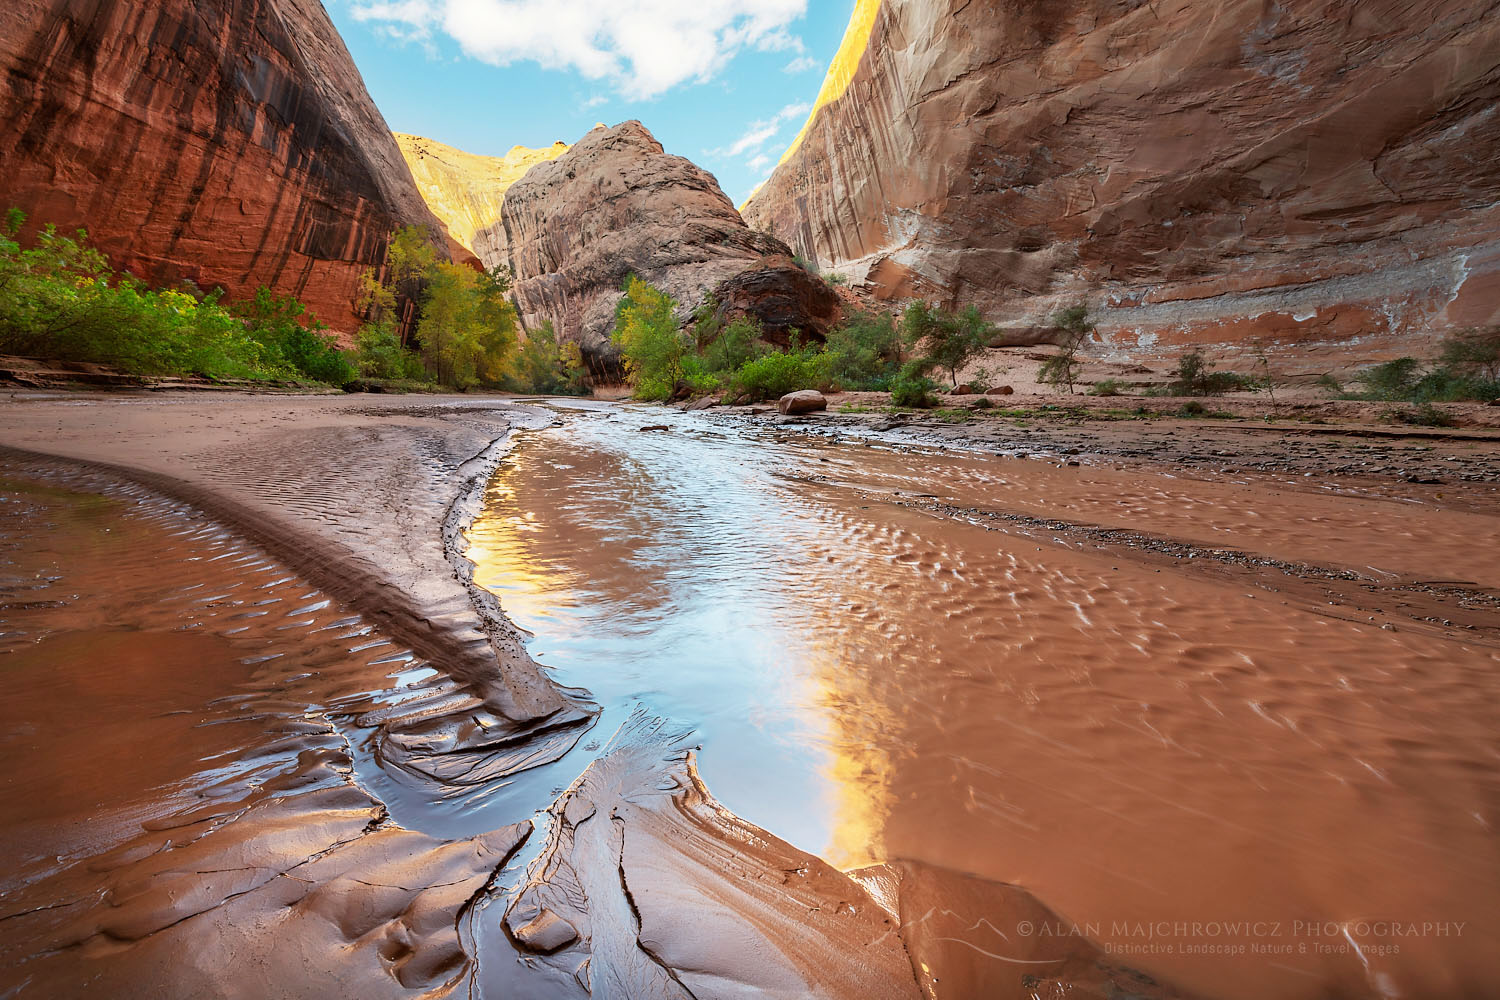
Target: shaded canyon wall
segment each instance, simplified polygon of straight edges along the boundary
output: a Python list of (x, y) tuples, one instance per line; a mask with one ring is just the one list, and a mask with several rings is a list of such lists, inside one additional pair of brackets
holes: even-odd
[(787, 240), (800, 254), (869, 284), (888, 300), (919, 296), (951, 305), (975, 302), (1022, 341), (1045, 335), (1046, 318), (1061, 305), (1088, 300), (1107, 345), (1125, 355), (1177, 350), (1186, 343), (1224, 345), (1230, 355), (1263, 349), (1289, 357), (1423, 353), (1443, 331), (1500, 321), (1500, 11), (1495, 3), (1295, 0), (1202, 4), (1096, 0), (860, 0), (844, 47), (805, 130), (743, 212), (747, 223)]
[(396, 145), (331, 21), (317, 0), (9, 0), (0, 7), (0, 66), (4, 72), (0, 129), (0, 206), (19, 206), (38, 222), (86, 228), (115, 264), (156, 285), (190, 280), (206, 290), (221, 285), (231, 297), (249, 295), (261, 284), (303, 300), (322, 321), (343, 332), (356, 326), (353, 304), (359, 272), (382, 259), (387, 233), (403, 224), (428, 225), (448, 256), (441, 225), (424, 204)]

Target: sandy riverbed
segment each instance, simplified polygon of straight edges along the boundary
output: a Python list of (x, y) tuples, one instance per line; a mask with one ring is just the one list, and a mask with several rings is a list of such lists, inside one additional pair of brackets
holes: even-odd
[[(660, 467), (708, 476), (714, 449), (777, 448), (775, 477), (746, 494), (815, 528), (787, 582), (819, 653), (797, 665), (821, 676), (846, 818), (835, 843), (792, 846), (719, 804), (701, 777), (736, 755), (723, 726), (689, 740), (674, 722), (627, 710), (626, 686), (591, 694), (615, 650), (557, 674), (536, 665), (493, 592), (536, 608), (571, 596), (545, 588), (561, 579), (602, 603), (639, 600), (658, 584), (629, 534), (684, 531), (657, 512), (647, 465), (630, 460), (636, 429), (592, 444), (562, 425), (558, 444), (537, 452), (557, 412), (508, 399), (22, 394), (5, 403), (7, 584), (4, 643), (21, 696), (7, 708), (8, 844), (28, 858), (0, 899), (13, 930), (0, 957), (7, 984), (58, 996), (95, 977), (123, 995), (313, 995), (356, 980), (365, 995), (636, 995), (1021, 996), (1040, 990), (1169, 992), (1132, 968), (1210, 995), (1240, 996), (1297, 983), (1374, 994), (1382, 983), (1460, 991), (1495, 979), (1479, 940), (1408, 943), (1406, 961), (1330, 952), (1281, 978), (1207, 954), (1162, 958), (1106, 925), (1161, 917), (1161, 892), (1195, 913), (1234, 897), (1252, 917), (1360, 917), (1369, 905), (1491, 922), (1492, 835), (1449, 823), (1455, 809), (1484, 821), (1495, 800), (1487, 688), (1497, 637), (1493, 453), (1481, 438), (1319, 437), (1308, 455), (1302, 437), (1196, 424), (910, 425), (876, 431), (877, 414), (838, 414), (787, 424), (743, 413), (672, 416)], [(1106, 930), (1026, 938), (991, 931), (1063, 920), (1014, 882), (1067, 913), (1101, 918)], [(1408, 871), (1365, 897), (1342, 887), (1405, 851)], [(520, 472), (509, 451), (514, 429), (549, 466)], [(1281, 902), (1251, 890), (1281, 877), (1308, 897)], [(118, 781), (100, 781), (92, 761), (123, 755)], [(1362, 835), (1366, 814), (1390, 817), (1381, 837)], [(70, 724), (91, 736), (54, 751)], [(1342, 691), (1324, 668), (1347, 663)], [(670, 449), (685, 434), (711, 449)], [(1294, 819), (1272, 824), (1273, 799)], [(63, 665), (69, 690), (48, 686)]]

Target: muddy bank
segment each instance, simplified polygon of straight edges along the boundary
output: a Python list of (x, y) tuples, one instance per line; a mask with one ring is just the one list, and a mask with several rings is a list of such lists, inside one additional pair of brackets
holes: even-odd
[(525, 819), (473, 837), (452, 839), (401, 826), (358, 776), (394, 737), (406, 738), (425, 727), (424, 706), (460, 690), (367, 618), (190, 506), (70, 464), (6, 459), (0, 508), (0, 663), (7, 690), (0, 708), (0, 790), (7, 872), (0, 882), (0, 969), (7, 996), (321, 996), (332, 982), (365, 995), (447, 995), (461, 984), (469, 962), (458, 938), (461, 919), (532, 829)]

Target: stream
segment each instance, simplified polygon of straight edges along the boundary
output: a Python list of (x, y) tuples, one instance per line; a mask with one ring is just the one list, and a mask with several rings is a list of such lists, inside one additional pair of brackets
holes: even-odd
[[(443, 785), (391, 764), (382, 719), (424, 710), (439, 669), (188, 507), (85, 475), (17, 465), (0, 484), (0, 667), (13, 694), (0, 709), (7, 843), (14, 859), (0, 902), (32, 920), (60, 896), (59, 941), (125, 933), (89, 907), (105, 854), (122, 873), (116, 894), (184, 831), (295, 808), (305, 820), (250, 823), (265, 871), (309, 853), (307, 829), (365, 831), (424, 838), (401, 883), (448, 886), (428, 868), (448, 844), (529, 820), (545, 832), (549, 807), (604, 751), (611, 734), (641, 709), (692, 735), (698, 774), (727, 810), (845, 871), (895, 861), (1021, 886), (1065, 918), (1054, 926), (995, 926), (996, 935), (1087, 936), (1123, 963), (1208, 997), (1437, 996), (1500, 977), (1488, 932), (1500, 922), (1500, 652), (1482, 629), (1444, 628), (1417, 618), (1390, 581), (1463, 581), (1477, 589), (1500, 585), (1500, 518), (1284, 484), (1198, 479), (1056, 459), (982, 456), (858, 439), (813, 438), (788, 427), (632, 405), (552, 401), (556, 423), (518, 434), (466, 535), (477, 580), (529, 636), (527, 650), (560, 685), (585, 691), (602, 715), (559, 759), (488, 782)], [(543, 847), (540, 835), (469, 862), (450, 883), (502, 903)], [(410, 986), (435, 987), (459, 954), (450, 928), (412, 950)], [(462, 933), (504, 945), (500, 905), (481, 904)], [(142, 927), (179, 927), (181, 901), (169, 892)], [(1310, 577), (1358, 588), (1362, 605), (1327, 601)], [(1098, 531), (1146, 531), (1164, 544), (1097, 544)], [(121, 963), (125, 983), (154, 974), (149, 947)], [(69, 969), (33, 962), (38, 990)], [(413, 925), (405, 899), (389, 903), (392, 924)], [(173, 955), (170, 937), (130, 930)]]

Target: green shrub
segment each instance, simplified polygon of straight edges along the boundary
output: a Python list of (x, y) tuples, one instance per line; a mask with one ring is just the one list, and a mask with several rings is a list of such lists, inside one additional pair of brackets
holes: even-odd
[(1363, 388), (1349, 398), (1425, 403), (1439, 401), (1490, 400), (1500, 396), (1500, 331), (1465, 331), (1444, 341), (1439, 365), (1425, 372), (1419, 359), (1406, 357), (1374, 366), (1359, 373), (1355, 379)]
[(717, 332), (712, 340), (700, 348), (703, 368), (710, 373), (725, 375), (732, 373), (765, 352), (766, 348), (760, 341), (762, 330), (754, 319), (741, 317), (734, 320)]
[(1388, 411), (1384, 416), (1394, 421), (1411, 425), (1431, 427), (1453, 427), (1458, 423), (1455, 419), (1429, 402), (1424, 402), (1414, 408), (1398, 411)]
[(212, 378), (266, 379), (298, 376), (301, 372), (282, 350), (304, 349), (302, 360), (317, 367), (324, 345), (315, 332), (308, 332), (283, 345), (281, 333), (269, 328), (262, 332), (271, 343), (262, 343), (240, 318), (221, 305), (219, 291), (203, 296), (193, 290), (151, 289), (129, 275), (114, 272), (104, 255), (89, 245), (86, 231), (67, 237), (46, 226), (27, 247), (18, 238), (26, 216), (12, 209), (0, 230), (0, 351), (27, 356), (107, 363), (127, 372), (146, 374), (194, 374)]
[(933, 393), (937, 386), (935, 382), (926, 375), (927, 365), (924, 358), (907, 363), (891, 382), (891, 392), (892, 404), (899, 407), (928, 408), (935, 406), (938, 402)]
[(1110, 397), (1122, 395), (1128, 387), (1123, 381), (1114, 379), (1104, 379), (1094, 383), (1088, 394), (1095, 396)]
[(824, 350), (828, 356), (828, 373), (831, 379), (844, 389), (886, 389), (898, 366), (901, 344), (893, 318), (887, 313), (851, 311), (839, 326), (828, 333)]
[(393, 319), (386, 317), (380, 321), (363, 324), (356, 334), (355, 364), (360, 375), (374, 379), (426, 382), (431, 380), (422, 363), (421, 359), (416, 353), (403, 348), (395, 332)]
[(1355, 376), (1355, 381), (1363, 385), (1363, 390), (1358, 394), (1361, 398), (1383, 400), (1405, 400), (1414, 397), (1417, 383), (1421, 377), (1421, 362), (1413, 357), (1404, 357), (1363, 370)]
[(787, 393), (803, 389), (831, 389), (828, 355), (816, 348), (799, 346), (795, 341), (789, 351), (771, 351), (748, 361), (735, 372), (730, 381), (730, 393), (735, 398), (753, 402), (779, 398)]
[(1455, 375), (1493, 384), (1500, 381), (1500, 325), (1482, 330), (1465, 330), (1451, 336), (1445, 340), (1439, 360), (1440, 366)]
[(357, 372), (348, 355), (338, 348), (336, 338), (323, 332), (327, 328), (315, 321), (310, 327), (304, 324), (305, 308), (301, 302), (289, 297), (279, 297), (263, 286), (251, 300), (233, 305), (230, 312), (243, 321), (251, 337), (265, 348), (265, 357), (271, 363), (289, 368), (310, 379), (336, 386), (343, 386), (354, 378)]
[(1259, 383), (1252, 377), (1233, 372), (1213, 370), (1200, 350), (1192, 350), (1181, 356), (1173, 373), (1176, 377), (1167, 387), (1167, 393), (1174, 396), (1211, 396), (1233, 391), (1255, 389)]

